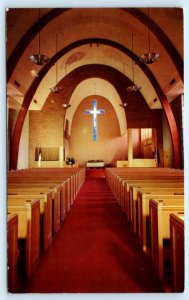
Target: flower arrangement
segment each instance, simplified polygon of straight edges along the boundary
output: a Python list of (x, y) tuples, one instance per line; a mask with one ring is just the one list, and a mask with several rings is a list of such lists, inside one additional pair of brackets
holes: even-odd
[(75, 163), (75, 159), (72, 157), (67, 157), (66, 162), (67, 165), (73, 165)]

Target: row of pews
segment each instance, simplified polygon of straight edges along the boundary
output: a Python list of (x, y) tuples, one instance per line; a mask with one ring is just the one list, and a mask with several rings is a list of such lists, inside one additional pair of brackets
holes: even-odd
[(106, 179), (123, 212), (124, 212), (126, 220), (132, 224), (133, 231), (137, 236), (142, 249), (151, 259), (154, 267), (160, 279), (164, 284), (166, 291), (181, 292), (184, 290), (184, 172), (180, 170), (164, 168), (121, 168), (106, 168)]
[(50, 246), (56, 233), (59, 231), (61, 223), (65, 218), (71, 207), (85, 179), (86, 172), (85, 168), (35, 168), (12, 171), (8, 172), (7, 204), (8, 210), (7, 224), (8, 236), (8, 288), (9, 292), (18, 292), (25, 279), (30, 279), (33, 275), (42, 255)]

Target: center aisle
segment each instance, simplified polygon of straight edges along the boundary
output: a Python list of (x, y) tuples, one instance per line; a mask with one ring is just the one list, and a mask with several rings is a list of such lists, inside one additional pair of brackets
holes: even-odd
[(71, 209), (62, 225), (60, 230), (54, 239), (50, 248), (42, 257), (39, 265), (33, 277), (22, 292), (29, 293), (111, 293), (115, 292), (119, 293), (132, 292), (164, 292), (161, 285), (151, 266), (149, 259), (139, 248), (138, 242), (127, 222), (126, 222), (123, 214), (106, 182), (103, 171), (92, 171), (87, 171), (87, 177)]

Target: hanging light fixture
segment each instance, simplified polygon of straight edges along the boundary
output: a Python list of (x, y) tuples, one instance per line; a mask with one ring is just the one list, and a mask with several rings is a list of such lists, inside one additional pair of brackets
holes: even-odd
[[(134, 62), (132, 58), (132, 79), (133, 85), (127, 87), (126, 90), (128, 91), (135, 92), (139, 90), (140, 88), (140, 87), (134, 84)], [(132, 34), (132, 54), (133, 52), (133, 32)]]
[[(148, 27), (148, 51), (150, 52), (141, 55), (139, 58), (139, 60), (143, 63), (147, 64), (151, 64), (159, 59), (160, 55), (158, 53), (152, 52), (151, 53), (150, 46), (150, 31)], [(148, 9), (148, 19), (149, 17), (149, 7)]]
[[(62, 87), (58, 86), (57, 87), (58, 77), (58, 60), (55, 64), (56, 70), (56, 83), (54, 87), (50, 88), (51, 91), (55, 93), (60, 93), (63, 89)], [(58, 38), (56, 33), (56, 55), (58, 51)]]
[(51, 59), (47, 56), (43, 54), (41, 54), (41, 47), (40, 42), (41, 44), (40, 29), (40, 8), (39, 10), (39, 22), (38, 20), (39, 26), (39, 36), (38, 34), (39, 42), (39, 52), (38, 54), (34, 54), (29, 56), (29, 60), (34, 63), (38, 65), (43, 65), (49, 62), (50, 60)]

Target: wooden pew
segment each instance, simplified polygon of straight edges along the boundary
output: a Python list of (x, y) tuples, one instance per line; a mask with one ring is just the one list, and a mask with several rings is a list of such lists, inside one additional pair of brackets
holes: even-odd
[(156, 195), (153, 191), (149, 194), (144, 191), (138, 191), (137, 195), (138, 201), (138, 233), (139, 241), (142, 247), (143, 251), (147, 253), (150, 247), (150, 233), (149, 212), (149, 202), (150, 198), (154, 198), (152, 199), (157, 200), (163, 199), (165, 200), (169, 199), (173, 199), (175, 202), (176, 200), (174, 199), (182, 200), (184, 203), (184, 195), (175, 195), (174, 192), (171, 195), (170, 191), (165, 194), (160, 194), (160, 192)]
[(160, 200), (156, 200), (150, 199), (149, 205), (150, 223), (150, 243), (151, 255), (153, 263), (158, 275), (161, 280), (164, 278), (164, 241), (166, 240), (170, 241), (170, 226), (169, 222), (170, 214), (175, 213), (184, 213), (184, 204), (183, 200), (176, 199), (175, 201), (172, 199)]
[(117, 191), (119, 194), (119, 187), (121, 180), (119, 179), (127, 180), (134, 179), (132, 180), (143, 179), (164, 179), (162, 178), (168, 179), (168, 177), (172, 179), (174, 178), (183, 180), (184, 176), (183, 170), (168, 169), (160, 168), (156, 169), (146, 168), (133, 168), (129, 169), (126, 169), (121, 172), (115, 169), (112, 172), (112, 169), (106, 169), (106, 178), (108, 173), (108, 175), (111, 174), (112, 175), (108, 176), (107, 180), (116, 198), (117, 198), (116, 195)]
[(8, 291), (14, 293), (12, 292), (16, 292), (17, 288), (17, 274), (18, 254), (18, 214), (8, 213), (7, 227), (8, 233), (8, 267)]
[(52, 189), (54, 186), (61, 185), (62, 189), (67, 189), (66, 192), (66, 199), (63, 200), (68, 202), (67, 206), (70, 208), (71, 204), (73, 203), (74, 191), (74, 185), (70, 177), (63, 178), (59, 179), (59, 178), (56, 179), (47, 177), (42, 174), (36, 174), (36, 175), (32, 173), (31, 174), (27, 172), (27, 176), (23, 175), (24, 174), (19, 174), (19, 176), (15, 176), (10, 178), (8, 178), (8, 185), (19, 184), (33, 184), (38, 186), (39, 185), (50, 185), (48, 186)]
[[(53, 186), (55, 184), (60, 184), (61, 188), (60, 205), (56, 202), (59, 205), (60, 213), (59, 219), (62, 221), (64, 220), (66, 214), (69, 210), (77, 193), (77, 189), (79, 189), (84, 179), (83, 174), (83, 169), (79, 171), (82, 176), (82, 182), (81, 177), (77, 183), (75, 173), (71, 178), (69, 175), (63, 174), (58, 175), (53, 172), (53, 169), (48, 170), (43, 170), (39, 169), (35, 170), (31, 169), (19, 171), (9, 173), (9, 179), (8, 177), (9, 186), (8, 184), (9, 189), (15, 185), (21, 184), (27, 186), (30, 184), (34, 184), (36, 186), (40, 186), (48, 184)], [(54, 230), (55, 234), (58, 231), (60, 224), (54, 224)], [(54, 216), (54, 220), (57, 220), (57, 217)], [(70, 179), (75, 179), (71, 182)], [(61, 171), (56, 169), (57, 172)], [(53, 211), (57, 212), (57, 209)]]
[(13, 172), (9, 172), (8, 179), (9, 185), (22, 182), (23, 183), (33, 183), (37, 184), (42, 183), (40, 184), (48, 183), (53, 185), (56, 184), (61, 184), (62, 188), (61, 192), (63, 200), (61, 198), (60, 207), (61, 212), (60, 217), (62, 222), (63, 221), (67, 212), (68, 212), (84, 180), (85, 176), (85, 168), (78, 168), (78, 170), (74, 170), (53, 168), (47, 168), (43, 169), (39, 168), (37, 169), (30, 169), (18, 170)]
[(24, 190), (17, 188), (15, 189), (9, 189), (8, 192), (8, 201), (11, 200), (15, 200), (15, 204), (17, 199), (20, 200), (25, 200), (30, 199), (30, 200), (34, 199), (38, 199), (40, 202), (40, 225), (41, 223), (40, 229), (41, 227), (40, 233), (40, 237), (42, 245), (42, 250), (46, 251), (50, 245), (52, 241), (52, 192), (50, 191), (41, 193), (33, 191)]
[[(19, 258), (22, 259), (26, 255), (26, 270), (25, 270), (27, 278), (30, 278), (36, 268), (37, 264), (39, 263), (40, 249), (40, 205), (39, 200), (22, 200), (18, 201), (10, 200), (8, 203), (8, 213), (16, 213), (18, 216), (18, 239), (20, 254)], [(23, 245), (24, 247), (24, 252), (22, 253), (23, 249)], [(19, 245), (22, 244), (22, 247)]]
[(184, 214), (171, 214), (170, 217), (170, 229), (171, 249), (171, 258), (172, 268), (171, 272), (173, 276), (172, 281), (173, 279), (173, 291), (176, 292), (183, 292), (184, 290)]
[[(119, 189), (118, 199), (120, 199), (120, 204), (122, 208), (123, 211), (128, 211), (129, 206), (132, 205), (132, 201), (131, 203), (126, 203), (129, 202), (129, 193), (130, 193), (129, 189), (129, 185), (139, 185), (137, 186), (144, 185), (148, 185), (148, 183), (152, 183), (153, 182), (158, 183), (162, 183), (164, 182), (165, 184), (169, 182), (170, 183), (175, 183), (175, 185), (182, 186), (184, 185), (183, 180), (184, 179), (166, 178), (161, 178), (152, 176), (141, 179), (128, 179), (126, 180), (122, 178), (120, 178), (121, 186)], [(126, 192), (125, 190), (126, 188)], [(126, 204), (126, 208), (125, 206)]]
[[(50, 203), (48, 200), (49, 197), (47, 195), (47, 205), (45, 203), (45, 198), (44, 194), (48, 195), (53, 193), (53, 232), (56, 233), (59, 228), (59, 220), (63, 221), (67, 212), (68, 212), (80, 188), (84, 181), (86, 172), (85, 168), (81, 168), (76, 171), (68, 170), (54, 169), (50, 168), (49, 170), (45, 168), (44, 170), (40, 169), (32, 170), (33, 169), (20, 170), (12, 171), (8, 172), (8, 193), (19, 193), (19, 201), (24, 200), (25, 197), (30, 197), (30, 200), (38, 198), (40, 201), (40, 215), (42, 216), (43, 211), (42, 204), (42, 199), (44, 198), (44, 211), (48, 211), (46, 219), (44, 217), (44, 227), (49, 228), (43, 232), (49, 232), (44, 235), (44, 249), (47, 249), (52, 239), (52, 195)], [(32, 275), (34, 267), (31, 260), (26, 262), (27, 266), (26, 274), (28, 278)], [(57, 184), (61, 186), (61, 190), (56, 189)], [(16, 211), (17, 208), (12, 208), (13, 205), (8, 208)], [(10, 196), (15, 198), (18, 196)], [(49, 215), (51, 220), (49, 222)], [(20, 237), (19, 239), (19, 246), (20, 244)], [(32, 262), (35, 263), (36, 259)], [(51, 189), (49, 192), (49, 186)], [(45, 209), (46, 205), (48, 209)], [(14, 201), (15, 199), (9, 200)], [(21, 218), (19, 215), (19, 219)], [(13, 249), (11, 246), (11, 250)]]
[(24, 172), (17, 172), (9, 174), (8, 181), (8, 185), (21, 184), (33, 184), (38, 186), (39, 185), (49, 185), (49, 188), (53, 188), (53, 186), (57, 185), (61, 185), (60, 206), (60, 215), (61, 221), (63, 221), (67, 212), (68, 212), (71, 206), (72, 205), (76, 195), (76, 183), (75, 176), (69, 177), (71, 176), (66, 175), (56, 176), (58, 175), (54, 174), (52, 170), (48, 172), (48, 170), (45, 170), (45, 172), (40, 169), (36, 171), (30, 169)]
[(137, 233), (137, 229), (138, 221), (137, 223), (138, 211), (138, 199), (137, 195), (138, 191), (142, 191), (149, 194), (151, 193), (156, 194), (176, 194), (183, 195), (184, 193), (184, 189), (183, 184), (179, 185), (175, 187), (175, 183), (173, 183), (170, 181), (163, 182), (149, 181), (151, 182), (139, 184), (141, 185), (140, 186), (136, 185), (130, 185), (129, 183), (129, 197), (130, 207), (129, 205), (130, 211), (129, 210), (130, 219), (131, 223), (132, 221), (134, 232)]
[(29, 193), (41, 193), (52, 192), (52, 215), (53, 233), (55, 234), (57, 233), (60, 227), (60, 209), (61, 195), (61, 191), (62, 187), (60, 184), (58, 185), (53, 186), (48, 184), (42, 183), (36, 183), (28, 182), (28, 185), (27, 183), (23, 183), (19, 182), (21, 183), (14, 183), (8, 184), (8, 190), (11, 191), (9, 190), (19, 189), (19, 191), (26, 191)]
[[(48, 182), (52, 184), (55, 183), (61, 183), (65, 181), (66, 181), (66, 185), (68, 190), (66, 192), (67, 201), (66, 206), (67, 211), (68, 211), (74, 200), (80, 188), (84, 181), (86, 172), (86, 168), (80, 168), (72, 170), (65, 168), (34, 168), (30, 169), (26, 169), (13, 171), (8, 172), (8, 182), (11, 183), (17, 183), (21, 180), (26, 183), (31, 180), (36, 182)], [(62, 215), (63, 220), (65, 216)]]
[(155, 169), (149, 168), (126, 168), (122, 170), (121, 171), (115, 168), (111, 168), (111, 169), (106, 168), (106, 178), (114, 194), (116, 192), (117, 186), (117, 181), (121, 178), (126, 179), (124, 180), (132, 179), (134, 180), (143, 178), (144, 179), (155, 177), (161, 179), (168, 177), (175, 178), (179, 179), (179, 178), (183, 180), (184, 176), (184, 174), (183, 170), (179, 170), (166, 168), (159, 168)]
[(184, 183), (183, 185), (183, 181), (179, 182), (178, 180), (168, 179), (158, 179), (149, 178), (145, 179), (129, 180), (125, 181), (125, 197), (124, 201), (125, 209), (126, 216), (128, 221), (132, 221), (133, 215), (133, 207), (136, 207), (137, 204), (133, 202), (137, 201), (137, 193), (139, 189), (144, 188), (148, 188), (151, 186), (157, 187), (161, 187), (171, 185), (169, 186), (174, 185), (175, 189), (183, 189)]
[[(112, 187), (112, 191), (119, 204), (120, 204), (123, 210), (123, 211), (128, 209), (126, 207), (124, 208), (124, 202), (127, 202), (127, 198), (128, 190), (125, 190), (125, 187), (128, 182), (133, 182), (133, 184), (138, 182), (146, 182), (154, 180), (159, 181), (165, 181), (170, 180), (175, 182), (176, 183), (183, 183), (183, 175), (181, 175), (175, 176), (175, 175), (174, 171), (173, 174), (168, 173), (168, 175), (166, 171), (156, 174), (151, 169), (151, 172), (145, 173), (139, 174), (141, 173), (133, 173), (128, 175), (124, 175), (122, 174), (121, 176), (115, 175), (114, 179), (114, 183)], [(126, 199), (123, 198), (126, 197)]]
[(59, 183), (65, 180), (69, 180), (70, 182), (70, 196), (71, 204), (72, 204), (82, 183), (83, 183), (85, 175), (85, 168), (80, 168), (73, 170), (66, 169), (62, 168), (61, 169), (55, 168), (34, 168), (30, 169), (18, 170), (13, 172), (9, 172), (8, 176), (9, 182), (11, 182), (10, 180), (19, 178), (23, 177), (23, 179), (30, 178), (37, 178), (37, 180), (39, 180), (43, 179), (47, 181), (47, 180), (51, 180), (57, 181), (58, 179), (58, 183)]
[(72, 169), (66, 168), (33, 168), (29, 169), (25, 169), (13, 171), (8, 171), (8, 180), (9, 184), (16, 183), (20, 183), (20, 181), (27, 183), (32, 181), (33, 182), (43, 183), (47, 182), (52, 185), (59, 184), (66, 185), (62, 189), (61, 194), (64, 195), (64, 201), (60, 202), (61, 210), (61, 216), (60, 214), (61, 221), (63, 221), (67, 212), (68, 212), (79, 190), (85, 179), (86, 173), (86, 168), (76, 168)]

